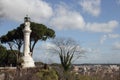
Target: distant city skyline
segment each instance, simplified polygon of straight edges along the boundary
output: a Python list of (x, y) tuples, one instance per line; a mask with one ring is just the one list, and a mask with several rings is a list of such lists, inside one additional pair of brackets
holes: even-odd
[[(86, 57), (82, 57), (75, 62), (73, 63), (79, 63), (77, 64), (86, 63), (120, 63), (120, 0), (68, 0), (18, 0), (13, 0), (15, 1), (9, 0), (0, 0), (0, 36), (1, 36), (7, 33), (8, 31), (18, 27), (20, 24), (24, 22), (24, 17), (28, 14), (32, 21), (44, 24), (48, 26), (50, 28), (54, 29), (56, 33), (56, 37), (65, 37), (72, 38), (78, 42), (82, 48), (86, 50), (88, 52), (83, 55)], [(41, 61), (48, 63), (54, 63), (59, 62), (59, 57), (58, 59), (57, 55), (53, 55), (45, 49), (49, 47), (48, 46), (52, 45), (49, 40), (45, 42), (39, 42), (35, 47), (34, 53), (35, 53), (33, 56), (36, 61)]]

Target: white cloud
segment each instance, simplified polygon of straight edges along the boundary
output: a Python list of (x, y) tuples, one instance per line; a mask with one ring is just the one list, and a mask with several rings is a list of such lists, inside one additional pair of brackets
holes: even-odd
[(55, 15), (51, 20), (50, 24), (55, 28), (60, 29), (58, 30), (67, 29), (75, 29), (87, 31), (98, 32), (104, 32), (108, 33), (113, 31), (118, 25), (119, 24), (118, 21), (114, 20), (109, 21), (107, 22), (101, 23), (93, 22), (95, 23), (85, 22), (84, 19), (80, 13), (73, 11), (71, 11), (67, 8), (63, 6), (59, 6), (57, 9), (57, 12), (56, 10)]
[(2, 10), (6, 17), (6, 18), (17, 21), (24, 21), (22, 20), (24, 16), (26, 16), (27, 13), (32, 19), (33, 20), (38, 22), (39, 21), (43, 21), (49, 18), (50, 16), (51, 18), (52, 13), (52, 9), (50, 5), (46, 2), (42, 0), (2, 0), (0, 1), (2, 5)]
[(100, 50), (98, 48), (92, 49), (94, 48), (85, 48), (86, 52), (89, 53), (100, 53)]
[(81, 3), (80, 4), (85, 12), (89, 12), (88, 13), (93, 15), (94, 16), (98, 16), (100, 14), (101, 10), (100, 8), (101, 0), (83, 0), (79, 2)]
[[(95, 48), (97, 49), (92, 49), (91, 52), (87, 53), (86, 56), (81, 58), (76, 61), (76, 63), (119, 63), (120, 61), (119, 57), (120, 55), (120, 50), (119, 52), (120, 48), (119, 50), (113, 50), (115, 51), (111, 50), (107, 49), (109, 50), (107, 52), (105, 49), (99, 48)], [(106, 51), (103, 52), (104, 49)]]
[(103, 35), (103, 36), (100, 41), (100, 42), (102, 45), (107, 38), (107, 35)]
[(40, 48), (44, 50), (44, 49), (47, 50), (51, 48), (51, 47), (55, 47), (55, 45), (49, 42), (46, 42), (42, 43), (42, 44)]
[(100, 44), (102, 44), (106, 41), (104, 40), (111, 39), (120, 38), (120, 34), (116, 34), (110, 33), (109, 34), (103, 35), (100, 40)]
[(81, 29), (81, 31), (84, 27), (85, 23), (83, 18), (78, 12), (69, 10), (66, 6), (62, 5), (60, 5), (56, 8), (55, 12), (54, 16), (55, 15), (51, 20), (50, 24), (55, 27), (61, 30), (62, 29)]
[(85, 31), (100, 32), (107, 32), (105, 33), (111, 32), (118, 26), (118, 22), (116, 20), (112, 20), (107, 22), (101, 23), (94, 22), (94, 23), (89, 22), (85, 22), (84, 19), (80, 13), (73, 10), (74, 11), (70, 10), (67, 6), (66, 8), (67, 5), (65, 5), (61, 4), (57, 6), (55, 12), (54, 11), (54, 16), (52, 18), (50, 22), (51, 26), (53, 26), (55, 28), (60, 30), (65, 29), (76, 29)]
[(111, 38), (120, 38), (120, 34), (108, 34), (108, 37)]
[(113, 45), (113, 50), (120, 50), (120, 42), (115, 42)]
[(114, 20), (110, 21), (106, 23), (87, 23), (86, 25), (86, 29), (85, 30), (96, 32), (111, 32), (118, 26), (118, 22)]

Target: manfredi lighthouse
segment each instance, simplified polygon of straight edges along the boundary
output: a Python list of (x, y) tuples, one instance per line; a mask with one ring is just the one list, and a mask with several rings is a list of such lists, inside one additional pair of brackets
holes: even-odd
[(24, 56), (22, 58), (24, 62), (22, 64), (23, 69), (24, 68), (35, 67), (34, 61), (31, 55), (30, 54), (30, 47), (29, 49), (30, 43), (30, 35), (32, 31), (30, 28), (30, 19), (27, 15), (24, 19), (24, 26), (25, 26), (23, 30), (24, 36), (24, 43), (23, 50)]

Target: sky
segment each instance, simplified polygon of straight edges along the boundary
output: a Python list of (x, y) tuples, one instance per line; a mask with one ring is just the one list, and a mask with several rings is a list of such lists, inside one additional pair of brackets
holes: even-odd
[[(44, 24), (56, 31), (56, 37), (66, 37), (71, 38), (77, 41), (80, 45), (83, 48), (88, 52), (84, 54), (84, 57), (82, 57), (74, 62), (79, 64), (84, 63), (120, 63), (120, 0), (0, 0), (0, 36), (1, 36), (7, 33), (8, 31), (18, 27), (20, 24), (24, 22), (24, 16), (29, 15), (31, 19), (31, 21)], [(45, 41), (47, 42), (39, 42), (36, 46), (34, 52), (34, 57), (33, 55), (34, 60), (38, 61), (42, 61), (48, 63), (54, 63), (59, 62), (59, 59), (57, 55), (54, 55), (48, 52), (46, 49), (49, 45), (51, 45), (50, 41)]]

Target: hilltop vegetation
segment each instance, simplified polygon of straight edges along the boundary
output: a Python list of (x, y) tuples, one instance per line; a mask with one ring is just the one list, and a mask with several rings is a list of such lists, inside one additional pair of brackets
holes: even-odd
[(3, 80), (118, 80), (120, 79), (119, 75), (116, 75), (116, 73), (112, 73), (113, 75), (112, 77), (110, 74), (106, 73), (103, 77), (102, 73), (103, 74), (101, 71), (99, 74), (93, 74), (87, 75), (81, 74), (77, 74), (74, 72), (70, 70), (71, 71), (65, 72), (64, 72), (61, 66), (62, 65), (57, 64), (59, 65), (50, 65), (42, 64), (40, 68), (40, 66), (35, 68), (19, 69), (14, 70), (10, 69), (6, 70), (1, 70), (0, 73), (0, 79)]

